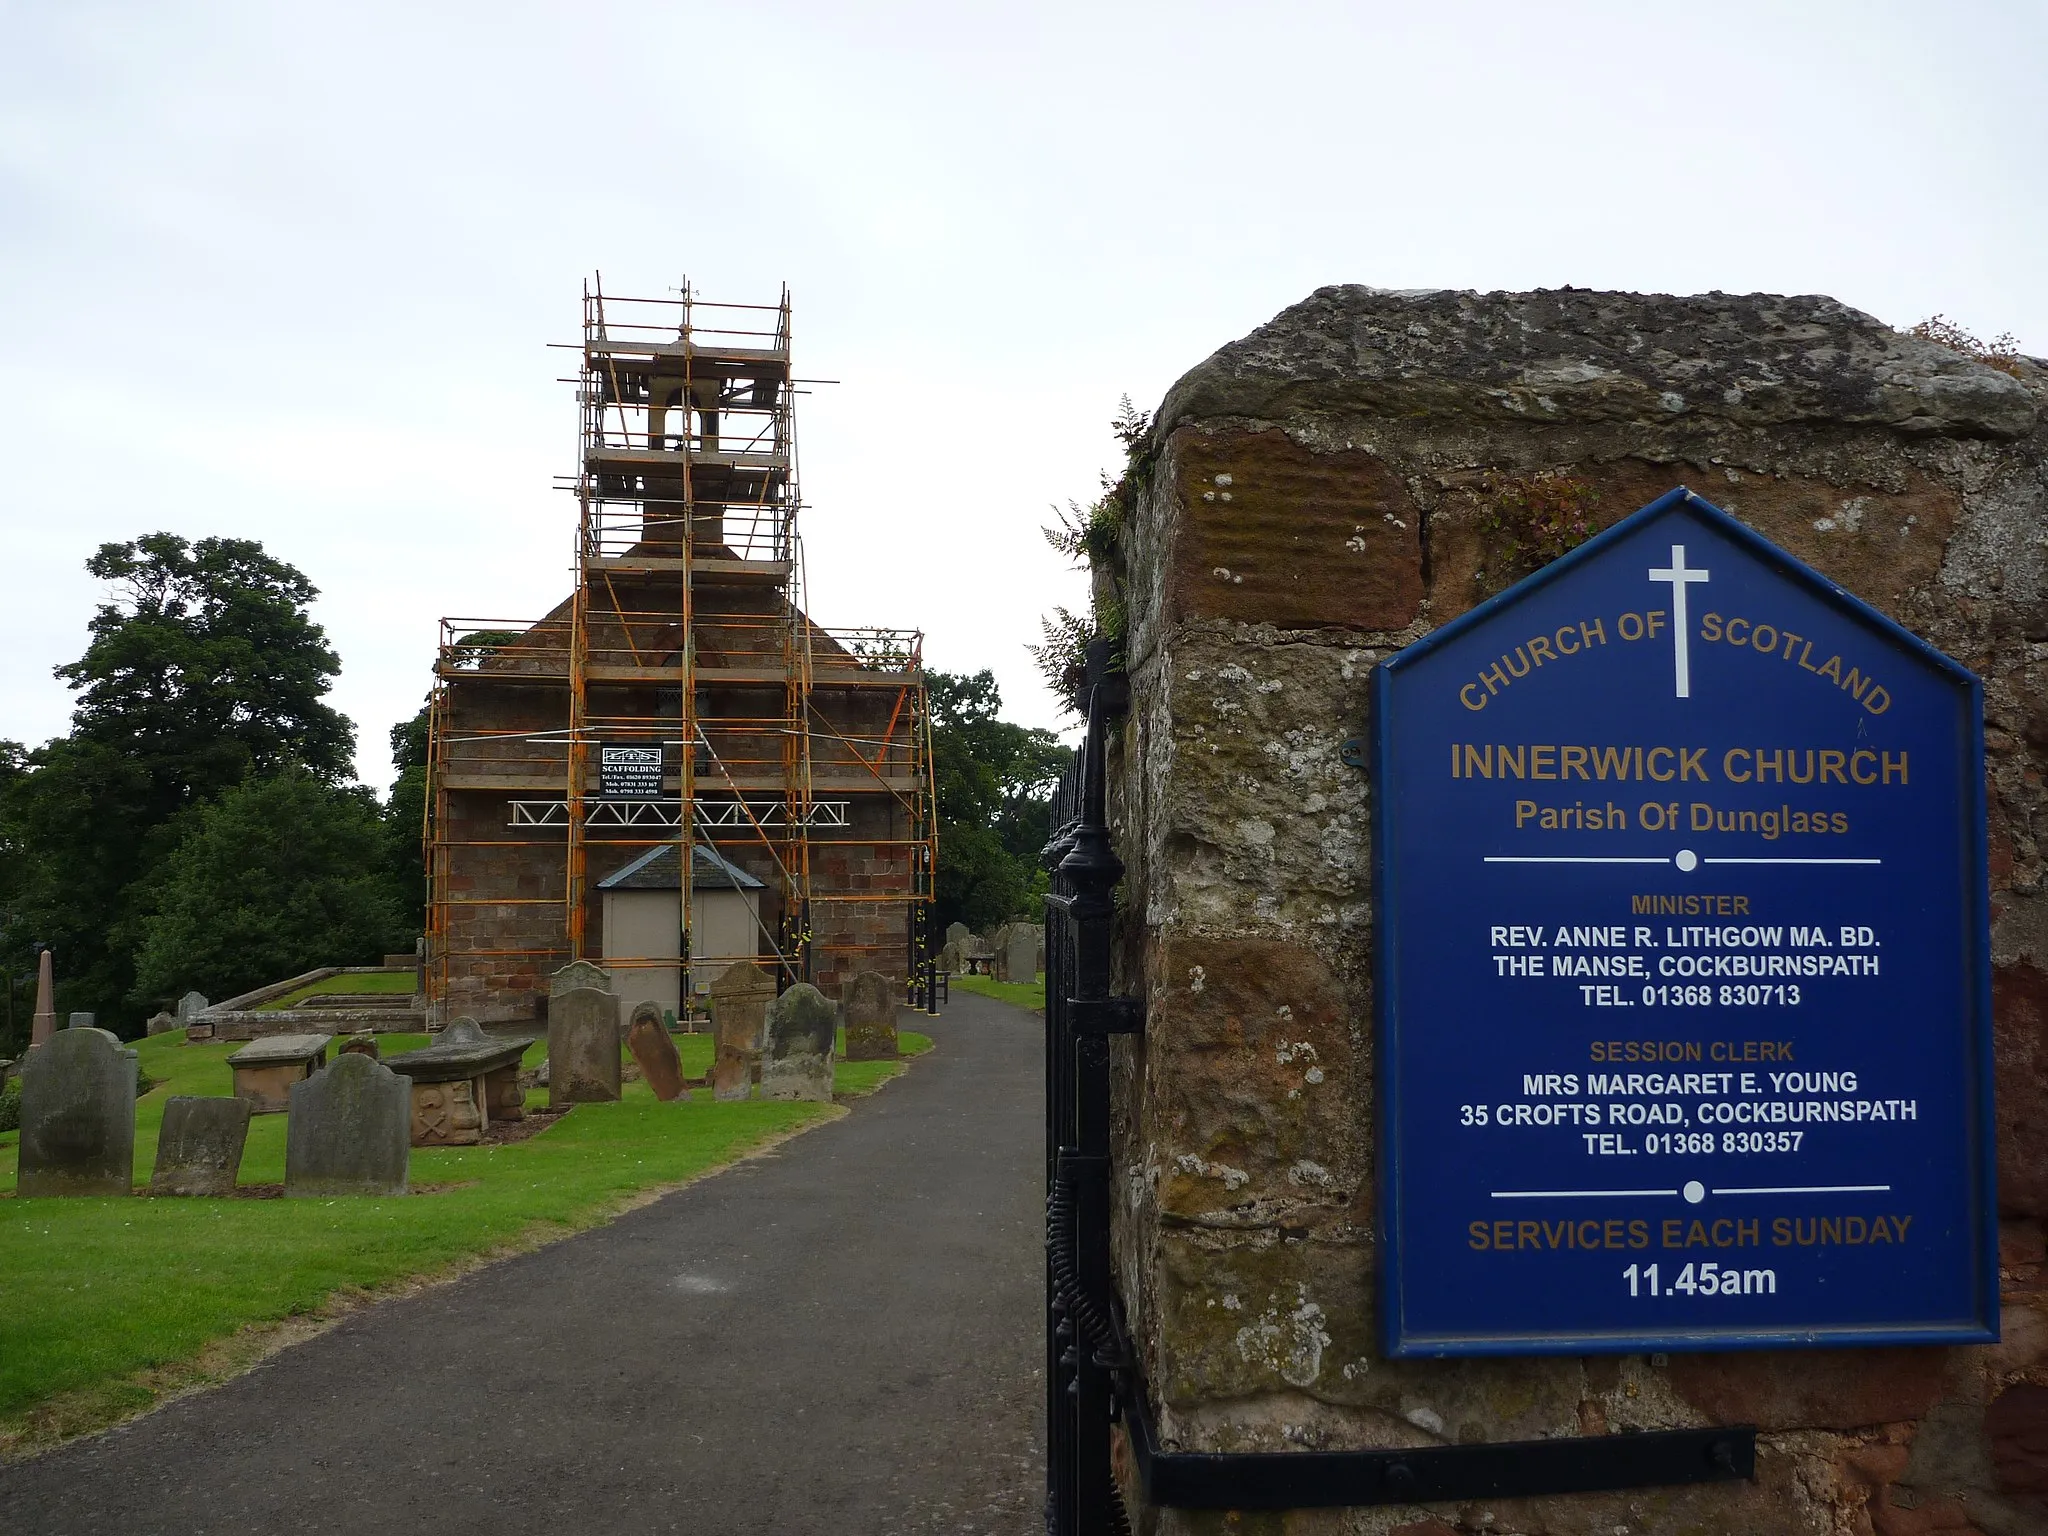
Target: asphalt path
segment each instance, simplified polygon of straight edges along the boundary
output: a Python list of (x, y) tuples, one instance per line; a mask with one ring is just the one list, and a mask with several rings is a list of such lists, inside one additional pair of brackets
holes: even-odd
[(0, 1469), (0, 1530), (25, 1533), (430, 1532), (995, 1533), (1042, 1532), (1042, 1044), (1036, 1015), (960, 992), (940, 1019), (904, 1014), (937, 1048), (843, 1118), (594, 1230), (413, 1297), (374, 1306), (217, 1389), (177, 1401), (133, 1424)]

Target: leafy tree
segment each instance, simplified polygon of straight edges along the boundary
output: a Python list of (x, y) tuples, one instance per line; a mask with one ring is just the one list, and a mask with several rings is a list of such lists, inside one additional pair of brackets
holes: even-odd
[(91, 620), (87, 651), (56, 673), (76, 691), (72, 733), (14, 760), (0, 778), (0, 965), (25, 968), (35, 942), (51, 944), (59, 955), (59, 1007), (95, 1010), (104, 1025), (132, 1030), (142, 1018), (136, 1009), (137, 882), (186, 836), (188, 817), (252, 773), (270, 775), (294, 763), (325, 783), (343, 779), (352, 752), (352, 725), (323, 700), (340, 663), (307, 609), (318, 592), (300, 572), (245, 539), (184, 539), (161, 533), (99, 547), (86, 569), (113, 589)]
[(927, 673), (932, 715), (933, 774), (940, 842), (936, 918), (940, 928), (957, 920), (980, 932), (1017, 916), (1036, 916), (1047, 882), (1038, 860), (1049, 835), (1051, 795), (1073, 754), (1050, 730), (1025, 727), (1000, 719), (1001, 697), (991, 671), (969, 675)]
[(147, 765), (158, 807), (167, 815), (257, 773), (274, 773), (290, 761), (334, 782), (346, 776), (353, 748), (353, 726), (323, 700), (341, 664), (307, 609), (319, 592), (302, 574), (252, 541), (211, 538), (194, 543), (160, 532), (123, 544), (106, 543), (86, 564), (89, 573), (116, 586), (121, 596), (97, 609), (86, 654), (56, 672), (77, 691), (73, 735), (130, 753)]
[(59, 967), (58, 1012), (79, 1008), (97, 1012), (106, 1027), (118, 1027), (133, 978), (131, 912), (126, 892), (139, 873), (175, 839), (165, 820), (151, 818), (149, 773), (141, 761), (100, 742), (61, 737), (28, 754), (25, 772), (0, 790), (0, 876), (5, 882), (4, 944), (0, 944), (0, 962), (16, 972), (31, 967), (36, 942), (55, 948)]
[(196, 814), (172, 857), (145, 884), (135, 988), (137, 1002), (161, 1001), (193, 988), (220, 998), (321, 965), (372, 964), (405, 933), (404, 921), (384, 870), (386, 835), (381, 810), (366, 788), (337, 788), (295, 764), (275, 774), (248, 779)]
[(392, 760), (398, 775), (392, 784), (385, 812), (386, 853), (385, 866), (391, 887), (408, 924), (417, 930), (424, 930), (427, 889), (422, 842), (427, 793), (427, 759), (430, 704), (424, 704), (414, 717), (390, 728)]

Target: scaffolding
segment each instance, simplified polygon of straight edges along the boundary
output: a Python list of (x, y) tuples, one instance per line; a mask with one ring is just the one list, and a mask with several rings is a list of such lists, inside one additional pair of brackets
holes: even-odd
[[(684, 287), (679, 298), (618, 298), (586, 283), (578, 374), (578, 469), (562, 481), (579, 506), (572, 596), (540, 620), (444, 619), (430, 713), (427, 829), (429, 988), (439, 1017), (463, 988), (497, 1010), (568, 959), (680, 967), (684, 1012), (709, 977), (741, 958), (773, 965), (784, 982), (852, 968), (912, 966), (922, 951), (937, 854), (920, 634), (906, 629), (824, 630), (809, 619), (804, 590), (788, 290), (775, 305), (709, 304)], [(675, 957), (606, 956), (592, 928), (594, 882), (666, 846), (678, 871)], [(694, 890), (702, 850), (760, 880), (770, 912), (748, 953), (709, 953), (698, 939)], [(638, 758), (635, 785), (615, 784), (609, 761)]]

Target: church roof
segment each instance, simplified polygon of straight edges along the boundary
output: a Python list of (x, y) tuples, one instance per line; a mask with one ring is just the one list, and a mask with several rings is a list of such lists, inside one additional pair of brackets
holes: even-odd
[[(599, 890), (678, 890), (676, 843), (664, 843), (635, 859), (597, 884)], [(763, 888), (763, 882), (719, 855), (715, 850), (703, 844), (695, 844), (692, 850), (692, 890), (730, 889), (743, 890)]]

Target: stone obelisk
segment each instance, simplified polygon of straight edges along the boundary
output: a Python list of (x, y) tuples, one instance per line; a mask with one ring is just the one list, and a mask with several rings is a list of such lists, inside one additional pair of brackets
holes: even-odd
[(30, 1042), (31, 1048), (43, 1044), (58, 1029), (54, 1007), (54, 968), (52, 951), (45, 947), (40, 954), (35, 1013), (33, 1017)]

